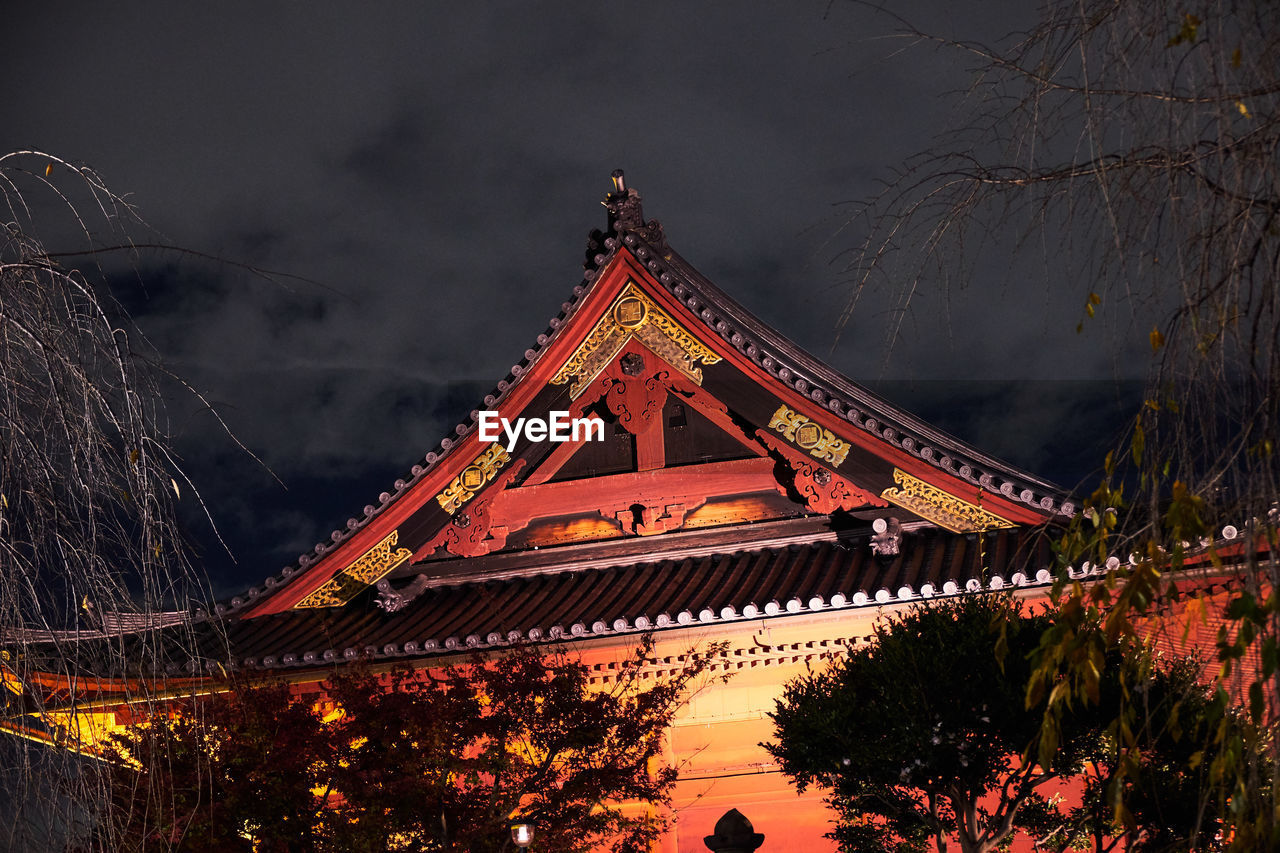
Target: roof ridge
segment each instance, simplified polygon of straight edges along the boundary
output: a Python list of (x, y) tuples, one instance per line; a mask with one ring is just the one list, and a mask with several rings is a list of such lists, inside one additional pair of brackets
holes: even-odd
[[(626, 233), (622, 241), (671, 294), (694, 313), (705, 326), (779, 381), (855, 426), (951, 475), (1014, 500), (1064, 516), (1073, 516), (1077, 508), (1065, 489), (985, 453), (960, 439), (930, 425), (830, 367), (753, 314), (698, 271), (690, 263), (664, 243), (661, 249), (651, 246), (637, 233)], [(951, 452), (938, 452), (934, 445), (946, 445)]]

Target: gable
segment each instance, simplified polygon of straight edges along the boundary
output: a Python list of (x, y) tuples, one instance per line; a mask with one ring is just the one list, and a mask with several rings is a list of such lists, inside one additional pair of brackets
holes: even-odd
[(752, 316), (671, 251), (655, 222), (637, 224), (615, 203), (609, 235), (598, 235), (599, 252), (570, 303), (482, 405), (507, 422), (547, 420), (557, 411), (572, 419), (603, 418), (607, 435), (600, 443), (481, 437), (478, 410), (384, 498), (292, 568), (240, 606), (245, 616), (341, 605), (384, 577), (425, 561), (474, 557), (503, 550), (632, 536), (652, 536), (692, 527), (755, 522), (807, 514), (853, 514), (865, 524), (880, 515), (966, 533), (1042, 523), (1073, 511), (1054, 488), (930, 428), (840, 376)]

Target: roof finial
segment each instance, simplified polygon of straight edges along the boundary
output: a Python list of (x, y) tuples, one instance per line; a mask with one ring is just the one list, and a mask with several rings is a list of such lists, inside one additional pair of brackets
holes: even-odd
[(613, 191), (607, 194), (603, 202), (608, 212), (608, 225), (605, 231), (593, 230), (589, 236), (585, 264), (590, 278), (598, 267), (609, 257), (609, 251), (617, 245), (614, 241), (625, 237), (629, 242), (632, 235), (641, 238), (653, 248), (665, 253), (666, 243), (661, 224), (656, 220), (644, 220), (640, 193), (636, 189), (627, 186), (623, 169), (615, 169), (612, 173)]
[(636, 189), (627, 186), (623, 169), (615, 169), (612, 173), (614, 191), (607, 195), (604, 203), (609, 213), (609, 231), (618, 234), (629, 231), (636, 232), (650, 243), (659, 244), (663, 242), (661, 227), (656, 221), (645, 222), (640, 194)]

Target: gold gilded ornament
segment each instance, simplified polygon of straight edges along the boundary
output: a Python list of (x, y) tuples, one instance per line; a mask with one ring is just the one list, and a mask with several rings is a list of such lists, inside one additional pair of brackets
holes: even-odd
[(829, 461), (838, 466), (844, 462), (850, 449), (850, 445), (829, 431), (782, 404), (775, 412), (769, 424), (769, 428), (779, 433), (817, 459)]
[(473, 463), (463, 470), (436, 498), (439, 504), (452, 515), (464, 504), (473, 498), (482, 487), (496, 476), (497, 471), (510, 461), (510, 456), (500, 444), (494, 443), (476, 458)]
[(551, 380), (551, 384), (564, 384), (571, 381), (570, 398), (576, 400), (633, 337), (643, 343), (657, 355), (694, 383), (701, 385), (702, 373), (697, 364), (712, 365), (722, 359), (678, 323), (636, 286), (635, 281), (629, 281), (621, 293), (585, 339)]
[(969, 502), (960, 499), (895, 467), (894, 480), (899, 486), (886, 488), (881, 497), (953, 532), (962, 533), (980, 532), (994, 529), (1015, 527), (1013, 523)]
[(405, 548), (396, 548), (399, 530), (393, 530), (390, 534), (354, 562), (296, 604), (294, 608), (318, 608), (344, 605), (361, 591), (377, 581), (411, 557), (412, 551)]

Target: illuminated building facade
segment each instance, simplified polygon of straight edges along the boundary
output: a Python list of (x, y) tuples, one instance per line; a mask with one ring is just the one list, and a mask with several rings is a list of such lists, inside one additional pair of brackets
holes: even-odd
[[(616, 173), (605, 232), (592, 233), (584, 279), (509, 374), (445, 440), (384, 493), (292, 566), (204, 616), (211, 637), (202, 658), (172, 673), (176, 691), (195, 672), (226, 666), (274, 671), (299, 684), (317, 683), (335, 666), (359, 659), (424, 667), (517, 642), (570, 644), (604, 681), (641, 632), (655, 632), (655, 675), (679, 666), (683, 652), (714, 640), (729, 643), (715, 670), (734, 677), (696, 695), (669, 734), (670, 759), (688, 765), (676, 795), (676, 822), (663, 851), (701, 851), (719, 816), (736, 807), (765, 835), (770, 852), (825, 850), (828, 814), (815, 794), (800, 798), (758, 744), (772, 735), (768, 713), (787, 680), (870, 636), (876, 619), (922, 599), (1003, 589), (1037, 597), (1049, 586), (1052, 558), (1045, 530), (1075, 513), (1071, 500), (1054, 486), (945, 435), (840, 375), (752, 315), (690, 266), (668, 243), (660, 223), (644, 219), (638, 194)], [(538, 440), (537, 434), (481, 441), (479, 423), (485, 411), (508, 421), (600, 418), (605, 430), (566, 441)], [(104, 679), (95, 695), (100, 727), (118, 723), (127, 709)], [(49, 696), (70, 686), (44, 685)]]

